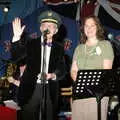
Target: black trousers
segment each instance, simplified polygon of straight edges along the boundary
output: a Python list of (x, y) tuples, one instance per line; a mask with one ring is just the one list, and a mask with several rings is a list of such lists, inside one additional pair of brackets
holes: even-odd
[[(20, 113), (19, 114), (19, 119), (22, 120), (28, 120), (26, 119), (31, 120), (56, 120), (57, 114), (56, 108), (57, 108), (55, 104), (57, 103), (54, 104), (51, 99), (49, 89), (49, 85), (47, 84), (45, 85), (46, 91), (46, 95), (45, 100), (43, 100), (42, 89), (43, 86), (42, 85), (37, 83), (36, 87), (33, 93), (32, 97), (28, 102), (28, 103), (24, 105), (21, 109)], [(45, 106), (43, 105), (45, 101), (46, 105)], [(43, 107), (45, 107), (44, 110), (46, 111), (43, 111)], [(44, 115), (46, 116), (41, 116)]]

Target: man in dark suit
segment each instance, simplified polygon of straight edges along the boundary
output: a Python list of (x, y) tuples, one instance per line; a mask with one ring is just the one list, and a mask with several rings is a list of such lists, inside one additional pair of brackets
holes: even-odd
[[(58, 14), (52, 11), (45, 11), (38, 16), (38, 20), (40, 24), (40, 30), (42, 34), (40, 38), (29, 40), (24, 40), (23, 39), (24, 43), (22, 42), (21, 35), (22, 35), (25, 28), (25, 24), (22, 27), (20, 18), (15, 18), (15, 19), (12, 24), (13, 26), (13, 31), (14, 35), (12, 41), (12, 50), (11, 50), (13, 57), (14, 60), (19, 57), (23, 55), (27, 55), (27, 62), (26, 69), (22, 77), (22, 80), (19, 89), (18, 98), (20, 107), (21, 105), (20, 120), (27, 120), (25, 119), (34, 120), (56, 120), (57, 113), (58, 85), (58, 81), (62, 79), (64, 79), (63, 78), (65, 74), (64, 59), (64, 50), (63, 46), (59, 43), (53, 40), (53, 37), (57, 32), (61, 24), (61, 19)], [(44, 102), (46, 103), (48, 104), (44, 104)], [(45, 88), (44, 90), (42, 89)]]

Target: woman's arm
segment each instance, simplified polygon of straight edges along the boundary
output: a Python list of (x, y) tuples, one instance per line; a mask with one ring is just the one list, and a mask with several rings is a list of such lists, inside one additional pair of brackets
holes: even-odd
[(11, 83), (19, 87), (20, 83), (20, 81), (18, 80), (16, 80), (11, 76), (7, 78), (9, 82), (10, 83)]
[(72, 63), (70, 74), (71, 74), (71, 78), (75, 81), (76, 81), (78, 69), (76, 61), (74, 60)]
[(103, 68), (106, 69), (112, 69), (113, 61), (114, 60), (107, 60), (107, 59), (103, 61)]
[(110, 42), (106, 41), (105, 41), (103, 45), (104, 45), (103, 48), (103, 52), (104, 50), (103, 55), (103, 59), (104, 57), (103, 62), (103, 68), (106, 69), (112, 69), (114, 57), (114, 54), (112, 46)]

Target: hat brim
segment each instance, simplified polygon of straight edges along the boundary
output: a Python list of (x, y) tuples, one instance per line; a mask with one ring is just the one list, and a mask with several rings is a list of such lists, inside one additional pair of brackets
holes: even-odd
[(56, 24), (58, 24), (58, 21), (54, 19), (43, 19), (42, 18), (41, 23), (44, 22), (52, 22)]

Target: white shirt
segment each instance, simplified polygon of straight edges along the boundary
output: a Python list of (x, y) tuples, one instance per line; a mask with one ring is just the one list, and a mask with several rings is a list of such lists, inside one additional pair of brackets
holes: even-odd
[[(44, 69), (44, 73), (48, 73), (49, 65), (50, 54), (51, 52), (51, 47), (46, 45), (44, 46), (42, 44), (41, 49), (41, 71), (39, 72), (42, 72), (43, 66), (43, 57), (45, 59), (44, 64), (45, 68)], [(43, 36), (41, 36), (41, 43), (43, 43)], [(45, 47), (45, 51), (44, 51), (44, 47)], [(44, 54), (43, 56), (43, 51), (44, 53)]]

